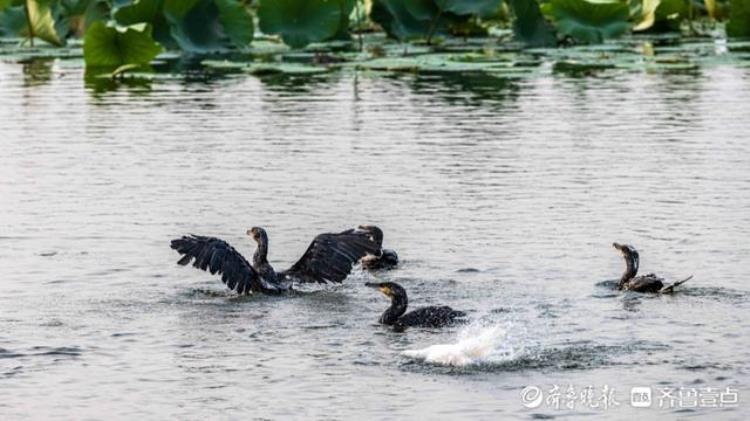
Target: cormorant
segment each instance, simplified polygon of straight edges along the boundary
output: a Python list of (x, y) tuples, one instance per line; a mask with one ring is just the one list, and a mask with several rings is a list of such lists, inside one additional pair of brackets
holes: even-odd
[(408, 304), (407, 294), (404, 288), (398, 284), (393, 282), (371, 283), (367, 282), (366, 286), (379, 289), (385, 296), (391, 298), (391, 305), (381, 316), (379, 320), (381, 324), (392, 326), (398, 331), (402, 331), (407, 327), (413, 326), (428, 327), (440, 327), (452, 324), (459, 320), (455, 320), (466, 316), (465, 312), (454, 310), (448, 306), (432, 306), (420, 308), (405, 314)]
[(690, 280), (692, 276), (664, 287), (664, 279), (657, 276), (653, 273), (636, 277), (639, 266), (639, 253), (634, 247), (613, 242), (613, 246), (621, 252), (626, 262), (626, 270), (623, 274), (618, 284), (618, 289), (640, 292), (659, 293), (669, 293), (673, 292), (674, 288)]
[(357, 228), (371, 233), (374, 241), (380, 246), (382, 251), (380, 255), (368, 255), (361, 260), (362, 268), (370, 270), (389, 270), (395, 268), (398, 264), (399, 261), (398, 256), (394, 250), (386, 249), (382, 249), (383, 233), (379, 227), (371, 225), (364, 226), (360, 226)]
[[(286, 271), (276, 272), (267, 260), (268, 246), (268, 237), (264, 228), (254, 227), (246, 232), (256, 241), (258, 247), (253, 256), (252, 264), (224, 240), (212, 237), (191, 235), (172, 240), (170, 247), (184, 256), (176, 263), (186, 265), (194, 258), (193, 267), (208, 271), (212, 274), (221, 274), (223, 282), (230, 288), (240, 294), (247, 294), (251, 291), (275, 294), (290, 290), (293, 282), (310, 283), (314, 282), (323, 283), (329, 282), (340, 283), (347, 277), (354, 265), (366, 256), (381, 256), (382, 250), (372, 231), (367, 229), (351, 229), (338, 233), (326, 233), (318, 235), (312, 242), (302, 257)], [(382, 231), (375, 227), (379, 231), (382, 239)]]

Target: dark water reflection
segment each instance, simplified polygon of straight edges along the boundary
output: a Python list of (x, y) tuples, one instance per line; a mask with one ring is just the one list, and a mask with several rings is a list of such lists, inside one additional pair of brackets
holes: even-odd
[[(311, 77), (226, 75), (218, 79), (197, 69), (186, 76), (97, 86), (83, 80), (81, 69), (62, 60), (0, 65), (0, 263), (0, 389), (2, 418), (298, 418), (349, 419), (353, 417), (475, 419), (605, 416), (617, 419), (693, 416), (745, 420), (750, 390), (748, 327), (750, 256), (750, 147), (746, 140), (750, 122), (750, 72), (722, 65), (693, 72), (607, 72), (583, 79), (563, 72), (535, 78), (449, 77), (338, 72)], [(387, 303), (362, 285), (374, 276), (357, 272), (341, 287), (311, 288), (289, 297), (234, 297), (209, 275), (174, 265), (176, 257), (167, 246), (170, 238), (188, 232), (221, 236), (248, 254), (253, 250), (243, 232), (252, 225), (266, 226), (271, 236), (271, 262), (281, 268), (296, 260), (315, 234), (365, 222), (378, 223), (404, 260), (403, 268), (379, 277), (402, 282), (415, 305), (445, 303), (468, 311), (477, 324), (438, 331), (391, 332), (375, 323)], [(507, 333), (501, 345), (507, 356), (466, 367), (442, 367), (408, 359), (400, 351), (456, 341), (477, 325), (502, 327)], [(635, 386), (739, 388), (741, 406), (734, 409), (631, 409), (628, 391)], [(613, 292), (611, 282), (624, 268), (611, 242), (631, 242), (640, 248), (643, 269), (671, 278), (696, 275), (680, 293), (664, 298)], [(608, 410), (524, 408), (519, 393), (526, 386), (614, 387), (621, 405)]]

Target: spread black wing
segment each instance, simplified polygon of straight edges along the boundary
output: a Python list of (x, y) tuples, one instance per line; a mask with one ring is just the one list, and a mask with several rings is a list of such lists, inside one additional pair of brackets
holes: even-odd
[(193, 267), (208, 271), (212, 274), (221, 274), (222, 280), (227, 286), (241, 294), (251, 291), (266, 291), (267, 287), (247, 260), (231, 246), (223, 240), (212, 237), (189, 235), (172, 241), (170, 247), (184, 256), (176, 263), (186, 265), (194, 258)]
[(372, 237), (371, 233), (365, 230), (355, 229), (357, 230), (348, 230), (337, 234), (331, 233), (320, 234), (315, 238), (301, 258), (290, 268), (281, 274), (282, 277), (291, 278), (299, 282), (317, 282), (321, 283), (330, 282), (340, 283), (347, 277), (354, 265), (367, 255), (380, 255), (381, 247)]

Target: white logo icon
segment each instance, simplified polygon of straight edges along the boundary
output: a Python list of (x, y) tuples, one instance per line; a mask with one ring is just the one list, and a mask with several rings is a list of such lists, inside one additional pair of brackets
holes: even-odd
[(543, 398), (543, 394), (540, 388), (536, 386), (528, 386), (522, 390), (521, 393), (522, 404), (528, 408), (538, 408), (542, 404)]
[(641, 407), (639, 408), (650, 407), (652, 404), (652, 389), (649, 387), (633, 387), (631, 390), (631, 406), (634, 407)]

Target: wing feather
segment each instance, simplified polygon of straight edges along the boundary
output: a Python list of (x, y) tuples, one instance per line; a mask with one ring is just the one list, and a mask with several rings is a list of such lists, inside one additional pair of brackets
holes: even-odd
[(341, 283), (349, 274), (353, 266), (367, 255), (379, 255), (381, 251), (380, 244), (373, 240), (371, 233), (365, 230), (352, 229), (337, 233), (326, 233), (318, 235), (312, 242), (302, 257), (291, 267), (280, 275), (291, 278), (301, 282), (316, 282), (323, 283), (328, 282)]
[(176, 263), (187, 266), (194, 258), (193, 266), (202, 270), (206, 270), (213, 274), (221, 274), (222, 281), (231, 289), (241, 294), (256, 291), (266, 292), (264, 286), (257, 273), (246, 259), (229, 244), (219, 238), (191, 235), (172, 240), (170, 247), (184, 256)]

